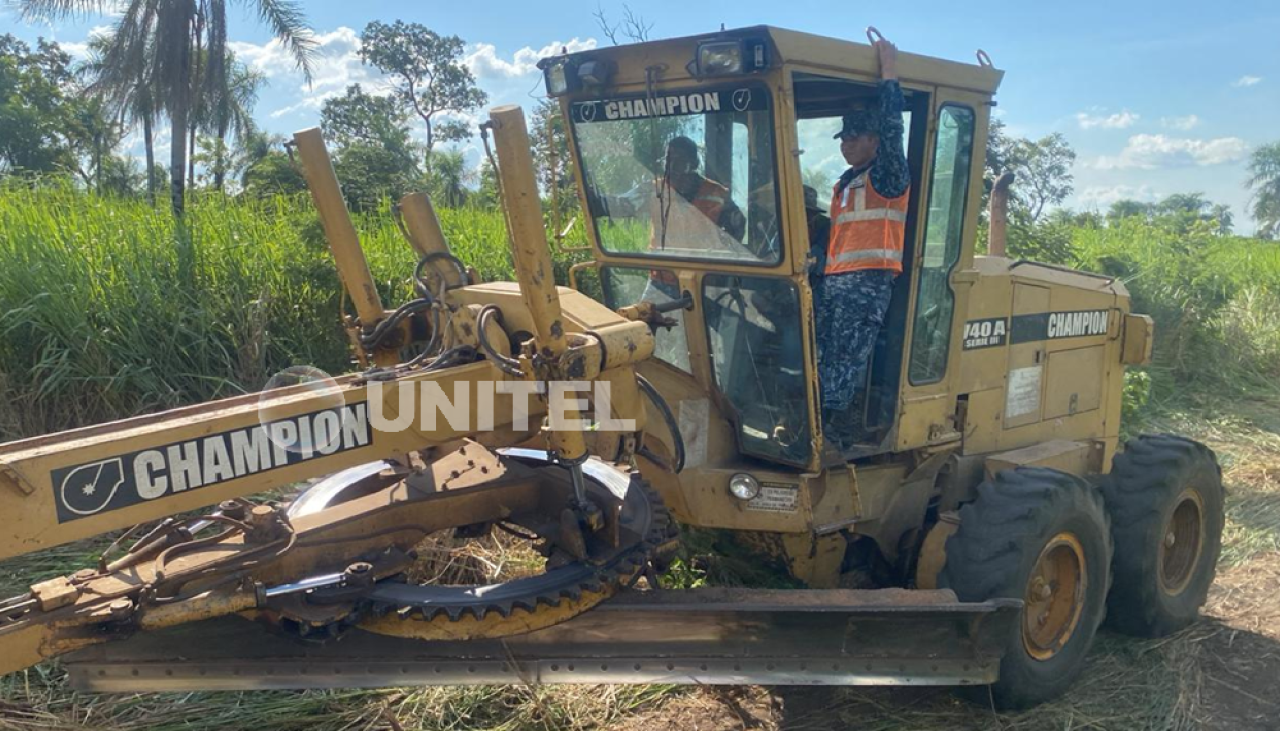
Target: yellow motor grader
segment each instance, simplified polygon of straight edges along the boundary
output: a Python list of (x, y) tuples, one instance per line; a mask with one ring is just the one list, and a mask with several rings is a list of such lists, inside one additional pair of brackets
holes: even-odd
[[(555, 56), (542, 62), (548, 93), (560, 101), (593, 259), (572, 269), (569, 288), (557, 287), (521, 109), (494, 108), (483, 132), (493, 140), (517, 283), (483, 282), (451, 253), (427, 197), (411, 193), (398, 205), (405, 234), (417, 257), (415, 298), (390, 310), (379, 300), (318, 129), (297, 133), (294, 144), (354, 312), (346, 321), (360, 371), (0, 446), (0, 559), (104, 535), (111, 541), (97, 563), (0, 603), (0, 673), (61, 656), (75, 686), (101, 692), (358, 686), (425, 683), (600, 682), (988, 685), (1000, 706), (1028, 706), (1060, 693), (1079, 671), (1104, 614), (1119, 630), (1161, 636), (1194, 621), (1213, 577), (1223, 522), (1221, 474), (1209, 449), (1177, 436), (1143, 436), (1119, 445), (1124, 368), (1150, 359), (1153, 326), (1113, 278), (974, 252), (990, 109), (1002, 75), (981, 52), (976, 66), (903, 53), (898, 62), (911, 183), (903, 270), (845, 435), (827, 434), (819, 408), (809, 229), (824, 215), (804, 184), (829, 184), (843, 170), (831, 140), (843, 113), (876, 97), (877, 55), (871, 46), (764, 26)], [(484, 586), (423, 582), (413, 571), (423, 539), (444, 531), (463, 541), (501, 531), (535, 546), (545, 565), (532, 574)], [(658, 575), (680, 548), (680, 526), (718, 532), (807, 589), (659, 588)], [(739, 219), (727, 228), (663, 189), (664, 158), (674, 137), (693, 140), (703, 175), (732, 200)]]

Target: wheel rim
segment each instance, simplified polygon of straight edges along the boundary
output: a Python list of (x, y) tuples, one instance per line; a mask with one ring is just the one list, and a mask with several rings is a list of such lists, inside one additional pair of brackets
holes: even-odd
[(1087, 588), (1087, 566), (1083, 548), (1078, 538), (1069, 532), (1063, 532), (1054, 536), (1042, 550), (1028, 580), (1024, 600), (1022, 632), (1025, 649), (1036, 660), (1046, 660), (1053, 657), (1067, 644), (1074, 632), (1082, 615)]
[(1161, 591), (1170, 596), (1179, 594), (1186, 589), (1193, 575), (1203, 547), (1203, 506), (1199, 493), (1189, 487), (1178, 497), (1161, 534), (1158, 564), (1158, 573)]

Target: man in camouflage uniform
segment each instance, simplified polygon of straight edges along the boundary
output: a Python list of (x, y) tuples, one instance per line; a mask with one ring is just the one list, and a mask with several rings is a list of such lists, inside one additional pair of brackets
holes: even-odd
[(903, 95), (896, 76), (896, 48), (883, 39), (876, 43), (881, 73), (877, 106), (846, 113), (839, 135), (841, 151), (849, 167), (834, 187), (830, 212), (831, 230), (823, 270), (815, 288), (818, 365), (824, 423), (828, 438), (842, 447), (855, 439), (854, 428), (860, 420), (850, 411), (867, 378), (873, 350), (890, 303), (895, 279), (902, 270), (902, 251), (910, 178), (903, 142)]

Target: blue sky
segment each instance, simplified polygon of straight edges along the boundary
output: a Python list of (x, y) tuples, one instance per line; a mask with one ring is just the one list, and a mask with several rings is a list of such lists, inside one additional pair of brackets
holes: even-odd
[[(1254, 228), (1247, 216), (1244, 159), (1255, 145), (1280, 140), (1280, 3), (1270, 0), (1189, 1), (1081, 0), (1071, 3), (962, 3), (920, 0), (895, 13), (892, 5), (816, 3), (740, 0), (734, 4), (684, 2), (631, 3), (653, 26), (654, 37), (685, 35), (744, 25), (769, 24), (861, 40), (863, 27), (874, 24), (902, 49), (969, 62), (976, 48), (983, 47), (1006, 74), (997, 110), (1013, 134), (1034, 137), (1061, 131), (1078, 152), (1075, 194), (1068, 204), (1078, 208), (1104, 208), (1120, 196), (1150, 201), (1174, 192), (1203, 192), (1213, 200), (1231, 205), (1241, 232)], [(317, 123), (319, 102), (356, 81), (376, 83), (376, 77), (355, 56), (359, 32), (369, 20), (416, 20), (442, 33), (458, 34), (469, 43), (470, 63), (492, 103), (531, 103), (540, 89), (533, 63), (544, 49), (587, 48), (604, 41), (595, 22), (596, 0), (544, 3), (491, 0), (485, 3), (337, 2), (304, 2), (309, 19), (325, 45), (315, 84), (309, 91), (254, 18), (234, 9), (231, 38), (241, 56), (267, 73), (271, 84), (260, 97), (257, 115), (268, 129), (285, 133)], [(30, 40), (41, 34), (78, 49), (92, 28), (110, 23), (101, 17), (49, 25), (23, 25), (10, 11), (0, 9), (0, 27)], [(602, 2), (607, 13), (619, 17), (622, 3)]]

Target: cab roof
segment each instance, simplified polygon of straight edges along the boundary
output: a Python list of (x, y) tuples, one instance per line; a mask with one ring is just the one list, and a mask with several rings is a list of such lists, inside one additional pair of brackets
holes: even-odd
[[(693, 57), (700, 42), (749, 38), (767, 38), (770, 50), (769, 69), (773, 70), (782, 64), (799, 64), (818, 70), (865, 75), (871, 80), (878, 76), (878, 61), (875, 50), (869, 44), (768, 26), (754, 26), (712, 33), (607, 47), (569, 54), (573, 60), (607, 59), (617, 63), (617, 74), (613, 82), (620, 85), (645, 83), (645, 69), (655, 65), (665, 66), (660, 80), (664, 82), (692, 79), (685, 66)], [(963, 63), (907, 52), (899, 49), (898, 76), (904, 82), (930, 86), (941, 86), (994, 95), (1003, 77), (1003, 71), (976, 63)]]

